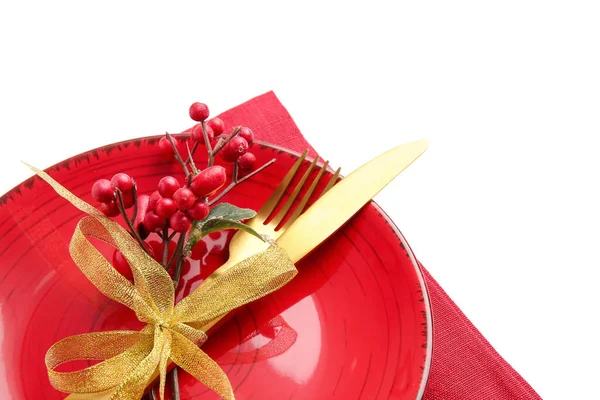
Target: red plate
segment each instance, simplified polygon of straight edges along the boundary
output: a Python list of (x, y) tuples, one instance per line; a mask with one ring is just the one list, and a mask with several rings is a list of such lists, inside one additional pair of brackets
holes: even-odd
[[(396, 227), (377, 205), (371, 204), (298, 265), (299, 275), (281, 290), (240, 310), (209, 338), (203, 349), (221, 365), (231, 380), (237, 399), (421, 399), (431, 362), (431, 315), (423, 278), (410, 248)], [(49, 386), (43, 357), (51, 345), (63, 337), (86, 332), (119, 329), (138, 329), (141, 325), (131, 310), (106, 298), (84, 277), (68, 256), (68, 242), (82, 213), (53, 192), (47, 184), (36, 178), (27, 181), (0, 198), (0, 305), (2, 320), (0, 327), (0, 391), (2, 399), (60, 399), (66, 397)], [(107, 146), (65, 161), (47, 170), (51, 175), (79, 197), (93, 204), (90, 194), (91, 183), (100, 178), (110, 178), (115, 172), (125, 172), (134, 177), (142, 194), (152, 192), (161, 176), (172, 175), (182, 178), (179, 165), (162, 161), (154, 137)], [(296, 159), (298, 154), (260, 143), (253, 148), (259, 164), (275, 157), (277, 162), (230, 193), (224, 200), (258, 210)], [(210, 255), (186, 264), (178, 300), (227, 258), (227, 234), (213, 236), (207, 243)], [(181, 399), (213, 399), (218, 398), (186, 373), (181, 373)], [(112, 249), (101, 248), (108, 258), (112, 257)]]

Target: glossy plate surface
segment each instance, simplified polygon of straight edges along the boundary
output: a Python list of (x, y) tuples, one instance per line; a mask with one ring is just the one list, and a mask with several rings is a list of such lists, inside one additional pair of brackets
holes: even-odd
[[(431, 315), (422, 277), (410, 248), (395, 226), (373, 202), (364, 208), (347, 224), (297, 265), (299, 275), (280, 291), (239, 310), (224, 322), (202, 347), (228, 374), (238, 399), (413, 399), (422, 397), (431, 361)], [(61, 399), (65, 397), (49, 385), (43, 357), (51, 345), (64, 337), (85, 332), (120, 329), (138, 329), (142, 326), (131, 310), (104, 297), (83, 275), (68, 256), (68, 244), (76, 223), (83, 215), (38, 178), (27, 180), (0, 199), (0, 399)], [(93, 204), (90, 194), (91, 184), (100, 177), (110, 179), (115, 172), (125, 172), (134, 177), (141, 193), (152, 193), (161, 177), (171, 174), (183, 180), (179, 165), (162, 160), (156, 145), (157, 138), (147, 138), (107, 146), (70, 159), (47, 170), (57, 180), (79, 197)], [(258, 210), (296, 159), (297, 154), (269, 145), (257, 144), (253, 148), (259, 165), (275, 157), (276, 163), (232, 191), (224, 200)], [(231, 232), (217, 233), (206, 240), (208, 254), (186, 263), (177, 299), (186, 295), (227, 258), (227, 245)], [(181, 372), (181, 399), (214, 399), (218, 397), (185, 373)], [(99, 245), (99, 249), (111, 260), (113, 250)]]

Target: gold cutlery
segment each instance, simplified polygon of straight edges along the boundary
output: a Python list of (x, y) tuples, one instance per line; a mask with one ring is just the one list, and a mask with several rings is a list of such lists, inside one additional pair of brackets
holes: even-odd
[(316, 247), (339, 228), (377, 194), (382, 189), (414, 161), (427, 149), (429, 143), (425, 140), (419, 140), (396, 147), (368, 162), (343, 179), (334, 187), (321, 197), (284, 232), (277, 241), (278, 245), (286, 250), (291, 259), (295, 263)]

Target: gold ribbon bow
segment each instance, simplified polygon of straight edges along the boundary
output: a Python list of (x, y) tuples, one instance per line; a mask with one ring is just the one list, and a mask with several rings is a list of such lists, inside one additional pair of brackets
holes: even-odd
[[(106, 296), (134, 310), (139, 320), (148, 324), (140, 331), (110, 331), (70, 336), (56, 343), (47, 351), (46, 363), (51, 384), (58, 390), (69, 393), (96, 393), (108, 391), (111, 399), (137, 400), (141, 397), (156, 370), (160, 372), (160, 397), (164, 396), (166, 373), (169, 360), (178, 365), (225, 399), (234, 399), (232, 387), (227, 377), (218, 364), (198, 347), (208, 338), (201, 328), (214, 319), (280, 288), (295, 276), (297, 271), (284, 250), (273, 245), (265, 251), (243, 261), (213, 279), (208, 280), (174, 306), (174, 288), (169, 273), (139, 246), (126, 230), (90, 205), (74, 195), (41, 170), (28, 166), (54, 188), (56, 192), (88, 215), (79, 222), (72, 238), (69, 249), (73, 260), (90, 281)], [(128, 260), (134, 276), (134, 285), (116, 271), (109, 262), (89, 241), (87, 237), (99, 239), (119, 249)], [(75, 372), (59, 372), (54, 369), (63, 363), (75, 360), (105, 360), (95, 365)]]

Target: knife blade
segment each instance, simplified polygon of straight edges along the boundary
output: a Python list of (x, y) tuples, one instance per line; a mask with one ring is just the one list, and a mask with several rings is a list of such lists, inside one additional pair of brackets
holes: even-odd
[(380, 155), (357, 169), (339, 182), (320, 198), (293, 223), (277, 241), (278, 245), (285, 249), (294, 263), (302, 258), (330, 236), (356, 213), (389, 183), (428, 149), (428, 141), (420, 140), (398, 146)]

